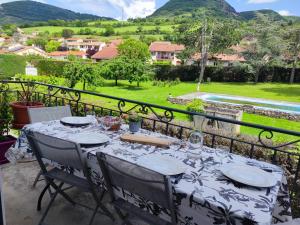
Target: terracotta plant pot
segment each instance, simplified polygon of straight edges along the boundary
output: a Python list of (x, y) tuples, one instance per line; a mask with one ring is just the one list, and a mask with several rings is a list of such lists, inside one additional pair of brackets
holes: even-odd
[(0, 165), (10, 162), (6, 159), (5, 154), (10, 147), (16, 142), (16, 138), (13, 137), (13, 136), (7, 135), (9, 136), (5, 136), (5, 140), (1, 141), (0, 142)]
[(39, 102), (30, 102), (26, 104), (25, 102), (14, 102), (9, 105), (12, 107), (12, 108), (14, 119), (12, 123), (12, 127), (16, 129), (22, 129), (25, 125), (30, 123), (27, 109), (30, 108), (37, 108), (44, 107), (44, 104)]

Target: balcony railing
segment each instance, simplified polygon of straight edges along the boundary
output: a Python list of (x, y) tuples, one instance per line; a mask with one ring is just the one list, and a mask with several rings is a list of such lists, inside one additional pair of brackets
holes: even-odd
[[(234, 124), (250, 129), (257, 135), (235, 135), (221, 132), (217, 129), (205, 130), (203, 131), (205, 138), (205, 145), (214, 148), (219, 148), (228, 149), (231, 153), (240, 154), (250, 158), (254, 158), (277, 164), (285, 169), (288, 180), (294, 215), (300, 216), (300, 132), (244, 122), (198, 113), (137, 101), (92, 92), (79, 90), (36, 82), (14, 81), (1, 81), (2, 84), (8, 86), (4, 90), (9, 91), (12, 96), (12, 101), (20, 100), (21, 92), (27, 89), (33, 90), (30, 96), (32, 101), (38, 101), (42, 102), (47, 106), (52, 106), (69, 104), (72, 108), (74, 115), (85, 115), (91, 112), (101, 115), (118, 115), (127, 114), (132, 111), (137, 111), (143, 115), (142, 127), (156, 132), (160, 132), (181, 139), (187, 139), (193, 128), (190, 123), (182, 121), (182, 116), (202, 116), (211, 121), (212, 124), (220, 122)], [(279, 142), (274, 138), (279, 135), (284, 136), (287, 141)]]

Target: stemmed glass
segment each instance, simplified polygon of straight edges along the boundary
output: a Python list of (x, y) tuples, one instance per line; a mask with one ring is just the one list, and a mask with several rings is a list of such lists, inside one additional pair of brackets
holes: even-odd
[(224, 150), (220, 150), (216, 149), (215, 151), (216, 157), (217, 155), (220, 160), (220, 166), (221, 166), (225, 163), (224, 160), (225, 160), (229, 157), (230, 153), (229, 151)]

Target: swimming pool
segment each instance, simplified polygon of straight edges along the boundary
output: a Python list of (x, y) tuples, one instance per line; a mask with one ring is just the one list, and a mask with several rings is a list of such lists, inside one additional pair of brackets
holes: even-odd
[(210, 102), (222, 103), (226, 103), (236, 105), (248, 105), (253, 106), (256, 108), (260, 108), (266, 110), (280, 111), (290, 113), (296, 114), (300, 114), (300, 104), (272, 101), (260, 99), (248, 98), (244, 97), (240, 97), (221, 95), (209, 94), (205, 94), (200, 97), (202, 100)]

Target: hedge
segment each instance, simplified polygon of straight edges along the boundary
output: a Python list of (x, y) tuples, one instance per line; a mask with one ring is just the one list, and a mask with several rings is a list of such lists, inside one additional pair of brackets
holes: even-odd
[[(246, 67), (218, 67), (208, 66), (205, 71), (204, 80), (206, 81), (209, 76), (211, 81), (220, 82), (247, 82), (254, 81), (254, 75), (247, 71)], [(199, 68), (196, 66), (181, 66), (159, 65), (155, 65), (154, 68), (156, 72), (156, 79), (163, 80), (173, 80), (179, 77), (181, 81), (194, 81), (198, 79), (199, 75)], [(265, 67), (261, 69), (259, 77), (259, 82), (289, 82), (291, 70), (291, 68), (273, 67)], [(294, 83), (300, 83), (300, 68), (297, 68), (295, 76)]]
[(55, 60), (43, 59), (41, 60), (33, 60), (31, 63), (37, 68), (38, 72), (39, 75), (50, 76), (62, 77), (63, 73), (63, 69), (66, 64), (70, 62), (66, 61), (61, 61)]
[(5, 54), (7, 55), (0, 55), (0, 80), (7, 79), (8, 79), (16, 75), (17, 74), (24, 74), (25, 72), (26, 62), (26, 58), (22, 56), (15, 55), (11, 55)]

